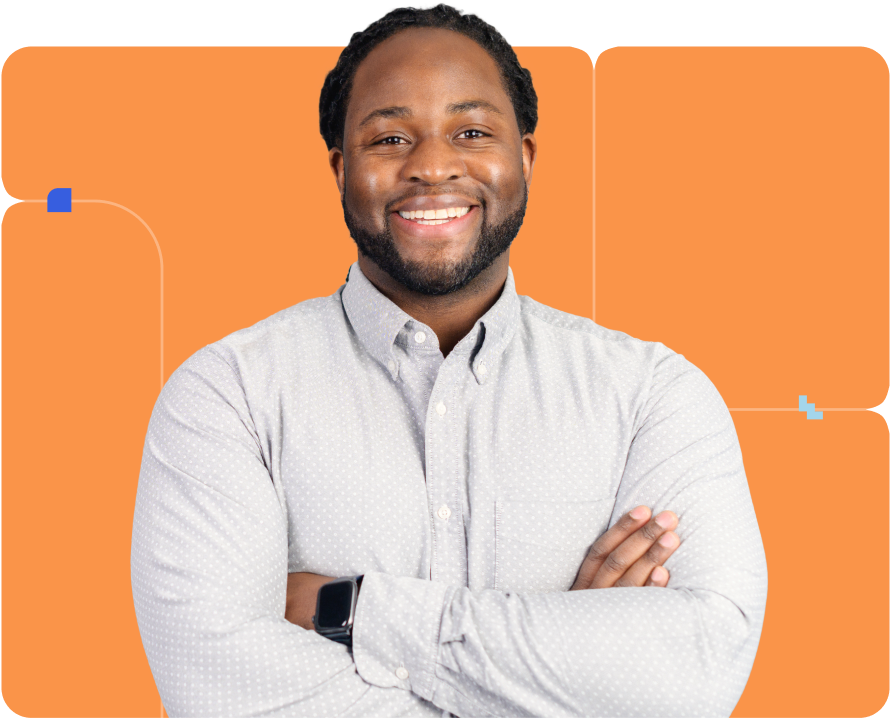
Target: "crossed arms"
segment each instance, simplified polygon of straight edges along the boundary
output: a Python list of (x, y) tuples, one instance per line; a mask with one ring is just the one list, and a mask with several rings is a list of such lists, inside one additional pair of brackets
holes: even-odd
[[(677, 516), (667, 510), (654, 518), (648, 507), (640, 506), (625, 515), (593, 544), (583, 562), (571, 590), (577, 590), (629, 586), (666, 586), (670, 573), (662, 566), (679, 544), (679, 539), (673, 531), (677, 524)], [(312, 632), (316, 628), (312, 620), (316, 609), (317, 592), (321, 586), (338, 578), (304, 572), (288, 573), (285, 619)]]
[[(704, 375), (677, 354), (660, 362), (642, 420), (629, 451), (614, 511), (617, 518), (639, 504), (677, 513), (680, 545), (668, 560), (669, 586), (631, 586), (529, 595), (467, 588), (367, 571), (355, 620), (354, 657), (343, 647), (287, 620), (287, 519), (258, 447), (243, 391), (233, 370), (213, 353), (198, 353), (174, 373), (158, 400), (149, 426), (134, 519), (132, 578), (135, 609), (148, 659), (169, 715), (260, 715), (441, 716), (443, 709), (459, 716), (580, 715), (729, 716), (744, 687), (757, 649), (766, 596), (766, 565), (735, 432), (722, 399)], [(710, 420), (708, 433), (695, 430), (703, 413)], [(395, 676), (399, 665), (408, 669), (408, 680)]]

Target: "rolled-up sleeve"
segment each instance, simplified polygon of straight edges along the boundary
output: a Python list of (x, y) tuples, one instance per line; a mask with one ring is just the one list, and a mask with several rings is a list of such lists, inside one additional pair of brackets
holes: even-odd
[(261, 447), (238, 374), (211, 346), (196, 353), (173, 373), (157, 401), (148, 427), (136, 499), (131, 554), (131, 578), (136, 618), (146, 654), (162, 700), (169, 716), (442, 716), (442, 711), (406, 689), (377, 687), (360, 678), (348, 649), (284, 619), (288, 568), (288, 540), (286, 514), (263, 459)]
[(759, 642), (766, 602), (767, 574), (763, 546), (746, 479), (738, 438), (726, 405), (706, 375), (680, 355), (667, 352), (653, 366), (649, 390), (635, 423), (611, 523), (633, 507), (644, 503), (657, 512), (668, 508), (678, 514), (681, 545), (665, 564), (671, 574), (667, 588), (639, 587), (528, 594), (491, 590), (477, 591), (411, 578), (367, 573), (358, 602), (354, 646), (356, 667), (363, 678), (379, 686), (406, 687), (457, 716), (729, 716), (745, 687)]

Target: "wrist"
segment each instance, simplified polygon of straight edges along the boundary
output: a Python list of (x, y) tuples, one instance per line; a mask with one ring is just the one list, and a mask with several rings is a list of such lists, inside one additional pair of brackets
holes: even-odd
[(319, 588), (326, 583), (335, 580), (336, 578), (306, 572), (288, 573), (285, 619), (311, 632), (314, 628), (311, 618), (316, 607), (316, 600)]

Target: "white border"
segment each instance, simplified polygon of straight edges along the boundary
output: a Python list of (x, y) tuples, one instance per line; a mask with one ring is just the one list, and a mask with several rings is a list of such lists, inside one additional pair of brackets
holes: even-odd
[[(514, 45), (568, 45), (585, 51), (593, 62), (607, 49), (621, 45), (711, 45), (887, 45), (890, 11), (887, 7), (833, 8), (723, 8), (603, 7), (591, 8), (541, 7), (469, 7), (495, 23)], [(344, 45), (350, 33), (379, 16), (384, 7), (234, 8), (23, 8), (0, 8), (6, 30), (13, 33), (2, 37), (12, 47), (32, 45)], [(333, 22), (345, 28), (342, 34), (330, 34)]]

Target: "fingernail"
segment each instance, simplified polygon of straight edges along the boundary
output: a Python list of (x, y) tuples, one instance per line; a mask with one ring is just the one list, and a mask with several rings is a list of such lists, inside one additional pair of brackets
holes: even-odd
[(669, 511), (664, 511), (657, 515), (655, 519), (656, 523), (663, 527), (667, 527), (671, 523), (672, 519), (672, 513)]
[(651, 577), (653, 581), (663, 581), (666, 577), (666, 571), (661, 567), (656, 567), (652, 570)]
[(638, 520), (642, 519), (646, 517), (648, 513), (648, 508), (643, 505), (637, 507), (630, 512), (630, 516), (635, 519)]
[(678, 545), (678, 539), (677, 535), (672, 532), (667, 532), (657, 541), (662, 546), (666, 548), (672, 548)]

